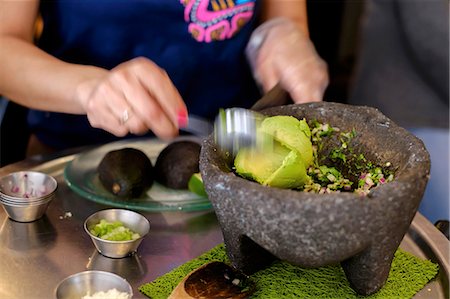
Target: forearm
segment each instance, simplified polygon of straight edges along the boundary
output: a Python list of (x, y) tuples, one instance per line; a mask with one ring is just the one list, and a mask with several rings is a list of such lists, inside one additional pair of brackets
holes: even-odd
[(288, 18), (298, 25), (305, 34), (309, 35), (307, 13), (306, 4), (306, 0), (263, 0), (262, 15), (262, 22), (275, 18), (280, 17), (284, 17)]
[[(50, 55), (39, 49), (29, 42), (13, 36), (4, 35), (0, 37), (0, 75), (0, 93), (12, 100), (24, 106), (35, 109), (76, 114), (82, 114), (86, 113), (79, 100), (78, 102), (79, 94), (83, 92), (83, 82), (92, 82), (92, 79), (101, 78), (106, 75), (107, 71), (96, 67), (70, 64), (62, 61)], [(90, 88), (85, 88), (86, 92)]]

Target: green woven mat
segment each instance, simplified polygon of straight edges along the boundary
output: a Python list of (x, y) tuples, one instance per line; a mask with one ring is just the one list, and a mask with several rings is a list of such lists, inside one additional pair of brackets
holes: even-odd
[[(256, 283), (256, 291), (251, 298), (334, 298), (341, 298), (345, 299), (356, 298), (411, 298), (438, 274), (438, 265), (427, 260), (423, 260), (398, 248), (394, 258), (388, 279), (384, 287), (376, 293), (365, 297), (356, 294), (351, 288), (340, 266), (328, 266), (315, 269), (307, 269), (298, 267), (282, 261), (276, 261), (269, 267), (256, 273), (251, 276)], [(145, 295), (153, 299), (167, 298), (174, 288), (188, 273), (206, 263), (213, 261), (220, 261), (229, 263), (223, 243), (209, 251), (149, 283), (143, 285), (138, 289)]]

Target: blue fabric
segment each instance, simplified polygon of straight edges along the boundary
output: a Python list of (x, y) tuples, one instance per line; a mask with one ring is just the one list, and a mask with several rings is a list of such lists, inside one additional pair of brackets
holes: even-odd
[[(190, 1), (166, 0), (107, 0), (47, 1), (43, 0), (40, 9), (44, 23), (44, 30), (38, 44), (45, 51), (67, 62), (99, 66), (110, 69), (123, 62), (144, 55), (166, 70), (188, 106), (189, 113), (204, 116), (212, 120), (220, 108), (236, 106), (249, 107), (260, 95), (251, 75), (244, 53), (244, 49), (257, 20), (258, 5), (255, 0), (239, 1), (198, 0)], [(60, 149), (88, 144), (95, 144), (113, 141), (115, 137), (101, 130), (91, 128), (86, 117), (30, 110), (29, 121), (32, 129), (41, 141), (53, 147)], [(220, 38), (224, 40), (207, 40), (213, 36), (202, 29), (229, 22), (234, 15), (248, 16), (243, 27), (230, 36)], [(220, 12), (226, 13), (225, 21), (219, 18), (213, 19), (206, 22), (204, 18), (210, 12), (217, 13), (218, 4)], [(200, 14), (204, 2), (208, 2), (207, 11)]]
[(423, 141), (430, 155), (431, 163), (430, 177), (422, 200), (418, 210), (431, 222), (435, 223), (439, 220), (445, 220), (450, 221), (450, 194), (449, 179), (450, 175), (449, 171), (450, 159), (450, 131), (447, 129), (431, 128), (408, 128), (412, 133)]

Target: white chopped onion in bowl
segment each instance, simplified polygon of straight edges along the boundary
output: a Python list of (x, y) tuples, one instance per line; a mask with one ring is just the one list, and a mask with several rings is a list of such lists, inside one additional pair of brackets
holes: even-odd
[(119, 291), (115, 288), (114, 288), (104, 292), (105, 291), (100, 291), (95, 293), (91, 295), (89, 293), (81, 298), (82, 299), (131, 299), (131, 295), (129, 293), (125, 292), (121, 292)]

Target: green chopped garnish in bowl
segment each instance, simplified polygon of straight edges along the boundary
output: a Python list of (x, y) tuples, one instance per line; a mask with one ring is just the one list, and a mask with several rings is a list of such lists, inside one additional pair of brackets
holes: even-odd
[(136, 240), (141, 236), (137, 233), (124, 226), (122, 222), (120, 221), (109, 222), (105, 219), (101, 219), (99, 223), (89, 228), (90, 233), (95, 236), (102, 239), (112, 241), (125, 241)]

